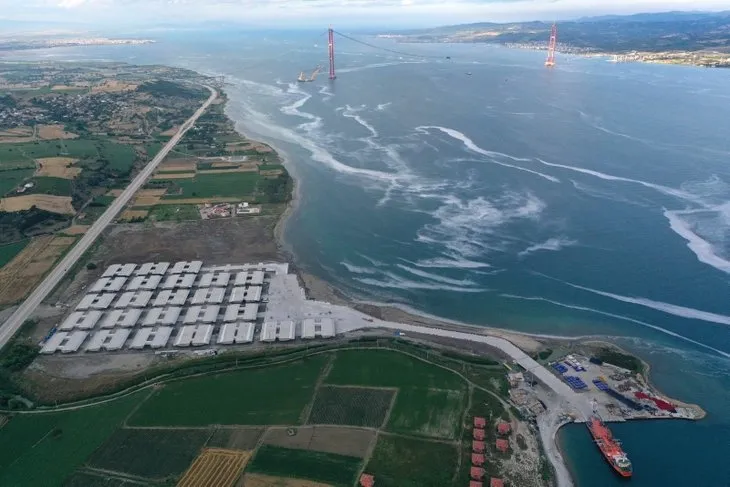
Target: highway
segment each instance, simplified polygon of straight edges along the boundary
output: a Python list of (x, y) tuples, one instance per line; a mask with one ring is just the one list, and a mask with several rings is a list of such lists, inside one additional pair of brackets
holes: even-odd
[(219, 92), (209, 86), (204, 86), (212, 93), (208, 99), (180, 128), (172, 138), (144, 168), (98, 219), (93, 224), (79, 241), (34, 290), (30, 295), (6, 321), (0, 329), (0, 349), (5, 346), (41, 303), (65, 277), (68, 272), (91, 246), (143, 185), (162, 161), (217, 97)]

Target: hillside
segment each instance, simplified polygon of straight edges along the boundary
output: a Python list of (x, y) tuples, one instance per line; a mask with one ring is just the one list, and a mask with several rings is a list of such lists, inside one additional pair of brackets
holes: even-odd
[[(655, 52), (708, 50), (730, 52), (730, 11), (715, 13), (689, 12), (671, 12), (625, 16), (606, 16), (559, 22), (559, 43), (570, 48), (588, 51), (619, 53), (633, 51)], [(416, 31), (393, 32), (387, 35), (404, 42), (451, 42), (513, 44), (524, 44), (547, 43), (551, 26), (550, 22), (533, 21), (516, 23), (482, 23), (448, 26)]]

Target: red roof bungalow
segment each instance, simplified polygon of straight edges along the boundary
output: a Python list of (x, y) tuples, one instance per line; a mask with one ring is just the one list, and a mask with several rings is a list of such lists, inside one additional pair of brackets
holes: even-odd
[(504, 483), (502, 479), (496, 478), (491, 478), (490, 483), (490, 487), (504, 487)]
[(471, 458), (472, 464), (476, 466), (482, 466), (485, 462), (485, 456), (482, 454), (472, 453)]
[(473, 441), (472, 443), (472, 447), (473, 451), (478, 453), (482, 453), (484, 452), (486, 447), (485, 442), (481, 441)]
[(485, 433), (484, 429), (473, 428), (473, 438), (477, 440), (481, 441), (485, 439)]
[(477, 480), (481, 480), (484, 476), (486, 472), (483, 468), (477, 467), (471, 467), (470, 471), (470, 475), (473, 479)]
[(511, 431), (511, 426), (509, 423), (505, 422), (500, 422), (497, 426), (497, 430), (500, 435), (508, 435)]
[(481, 482), (476, 481), (472, 480), (473, 481), (470, 481), (469, 487), (483, 487), (483, 483)]
[(507, 452), (509, 448), (509, 441), (505, 439), (497, 439), (496, 442), (496, 447), (499, 451), (503, 452)]
[(360, 486), (365, 487), (374, 487), (375, 483), (375, 479), (373, 475), (363, 473), (360, 478)]
[(474, 417), (474, 427), (477, 428), (484, 428), (486, 425), (486, 419), (482, 417)]

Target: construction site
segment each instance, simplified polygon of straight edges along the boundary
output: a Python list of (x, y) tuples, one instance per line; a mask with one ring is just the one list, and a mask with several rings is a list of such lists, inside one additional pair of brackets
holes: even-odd
[[(256, 340), (269, 343), (332, 338), (336, 333), (333, 318), (326, 316), (276, 311), (291, 309), (282, 303), (298, 293), (303, 296), (295, 275), (289, 274), (288, 264), (269, 263), (204, 266), (203, 261), (180, 261), (175, 263), (159, 262), (116, 264), (108, 266), (61, 322), (54, 326), (42, 343), (41, 354), (73, 354), (93, 352), (117, 352), (127, 350), (153, 350), (173, 353), (175, 349), (191, 347), (211, 347), (250, 344)], [(197, 353), (215, 353), (215, 348)]]

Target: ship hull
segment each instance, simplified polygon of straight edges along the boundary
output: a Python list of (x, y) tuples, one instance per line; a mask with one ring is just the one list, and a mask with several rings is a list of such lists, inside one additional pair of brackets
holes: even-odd
[(620, 468), (612, 459), (619, 453), (621, 457), (625, 458), (624, 452), (612, 437), (610, 431), (599, 421), (591, 420), (587, 423), (588, 429), (601, 454), (612, 469), (621, 477), (627, 479), (631, 478), (633, 473), (631, 469), (628, 470)]

